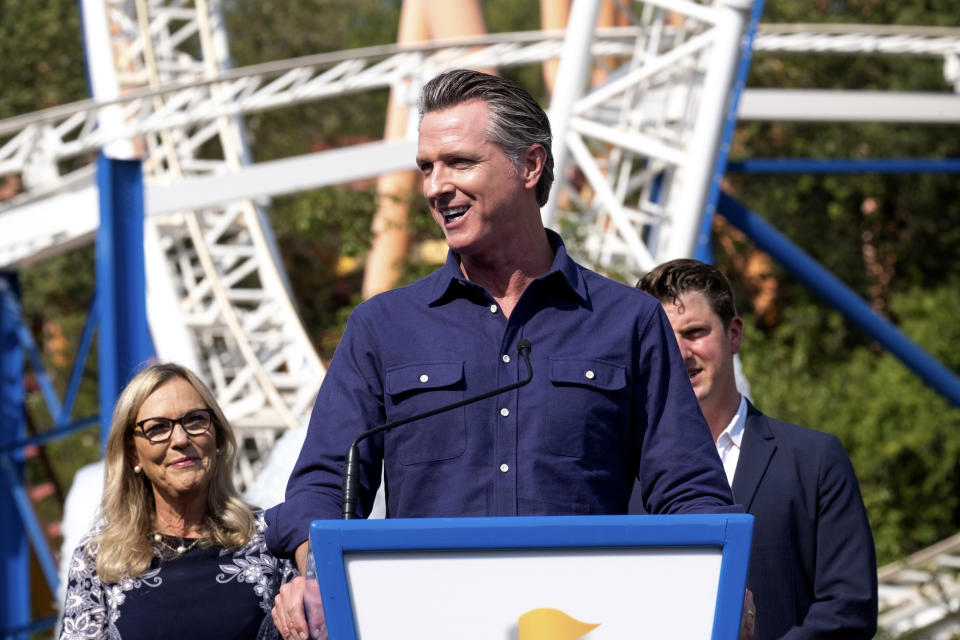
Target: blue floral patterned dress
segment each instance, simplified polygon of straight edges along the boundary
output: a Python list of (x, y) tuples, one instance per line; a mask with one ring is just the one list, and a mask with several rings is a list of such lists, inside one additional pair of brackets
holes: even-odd
[(296, 574), (290, 561), (277, 559), (267, 551), (263, 536), (266, 526), (262, 512), (258, 511), (256, 533), (247, 545), (236, 551), (229, 551), (218, 547), (204, 548), (185, 540), (187, 551), (174, 557), (160, 544), (154, 545), (157, 555), (148, 570), (134, 578), (126, 578), (117, 583), (102, 583), (96, 573), (97, 548), (90, 540), (100, 532), (96, 527), (84, 538), (73, 554), (59, 636), (61, 640), (84, 640), (105, 638), (111, 640), (219, 638), (278, 638), (269, 613), (279, 587)]

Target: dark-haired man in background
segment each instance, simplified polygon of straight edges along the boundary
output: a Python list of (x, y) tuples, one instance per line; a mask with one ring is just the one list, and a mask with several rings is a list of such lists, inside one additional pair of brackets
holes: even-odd
[[(520, 341), (530, 341), (533, 381), (521, 388), (369, 438), (360, 444), (359, 515), (367, 515), (384, 470), (388, 517), (625, 514), (634, 478), (638, 478), (646, 510), (652, 513), (737, 511), (663, 312), (656, 300), (577, 265), (568, 256), (560, 236), (542, 226), (540, 210), (554, 180), (548, 117), (530, 94), (511, 81), (474, 71), (454, 70), (432, 79), (423, 89), (417, 158), (425, 199), (450, 248), (446, 264), (433, 274), (406, 287), (381, 294), (355, 308), (319, 392), (304, 445), (288, 485), (285, 502), (267, 512), (269, 549), (286, 558), (295, 553), (302, 571), (310, 520), (340, 517), (343, 462), (349, 443), (363, 431), (524, 379), (527, 370), (517, 354)], [(299, 594), (293, 593), (273, 608), (278, 627), (288, 638), (305, 629)]]
[(757, 604), (755, 640), (790, 639), (819, 639), (870, 640), (877, 627), (877, 575), (873, 539), (852, 465), (837, 437), (766, 417), (738, 392), (734, 375), (734, 355), (740, 350), (743, 321), (737, 316), (731, 287), (719, 269), (695, 260), (681, 259), (662, 264), (643, 276), (637, 287), (659, 299), (674, 329), (690, 381), (715, 441), (735, 498), (755, 518), (748, 584)]

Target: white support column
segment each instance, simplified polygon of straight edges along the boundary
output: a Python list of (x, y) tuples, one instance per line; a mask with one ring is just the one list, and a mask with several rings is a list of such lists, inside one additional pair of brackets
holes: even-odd
[(557, 77), (548, 115), (550, 119), (553, 139), (554, 178), (548, 201), (541, 211), (544, 225), (549, 226), (555, 222), (559, 192), (563, 187), (566, 162), (568, 155), (565, 142), (570, 118), (576, 101), (582, 96), (591, 62), (591, 48), (600, 0), (574, 0), (568, 22), (563, 51), (557, 73)]
[[(120, 98), (120, 93), (113, 52), (105, 0), (81, 0), (80, 4), (84, 34), (88, 73), (92, 97), (99, 102), (106, 102)], [(132, 141), (128, 139), (120, 139), (109, 143), (102, 148), (107, 157), (115, 159), (133, 159), (139, 157)], [(102, 111), (98, 120), (98, 127), (109, 131), (120, 127), (123, 121), (122, 112), (122, 105), (118, 104), (106, 108)]]
[(742, 45), (742, 37), (754, 0), (722, 0), (718, 5), (712, 46), (690, 138), (686, 146), (688, 161), (683, 172), (678, 174), (672, 183), (668, 199), (671, 204), (671, 222), (664, 249), (657, 252), (659, 260), (693, 256), (716, 159), (718, 147), (727, 110), (724, 106), (728, 102), (731, 87), (737, 68)]

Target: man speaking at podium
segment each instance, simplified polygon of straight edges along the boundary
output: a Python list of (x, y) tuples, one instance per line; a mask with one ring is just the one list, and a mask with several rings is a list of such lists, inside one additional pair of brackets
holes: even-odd
[[(434, 78), (423, 89), (417, 161), (431, 215), (443, 231), (450, 249), (446, 264), (431, 275), (408, 286), (376, 296), (355, 308), (318, 395), (305, 442), (288, 484), (285, 502), (267, 512), (269, 549), (281, 557), (295, 554), (300, 568), (304, 567), (309, 522), (316, 519), (340, 517), (343, 459), (352, 440), (366, 430), (513, 384), (512, 390), (369, 437), (359, 445), (359, 517), (368, 515), (384, 466), (387, 517), (625, 514), (634, 479), (638, 478), (646, 510), (651, 513), (738, 511), (681, 359), (668, 321), (658, 301), (628, 286), (611, 281), (571, 261), (558, 234), (543, 228), (540, 212), (554, 179), (550, 128), (546, 114), (528, 93), (510, 81), (474, 71), (454, 70)], [(522, 352), (529, 345), (531, 383), (519, 384), (529, 374)]]

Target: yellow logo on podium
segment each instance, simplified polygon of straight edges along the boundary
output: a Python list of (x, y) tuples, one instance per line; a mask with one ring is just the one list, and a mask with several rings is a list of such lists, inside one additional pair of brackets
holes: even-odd
[(552, 608), (537, 608), (529, 611), (521, 615), (518, 620), (518, 640), (577, 640), (601, 624), (593, 624), (579, 621), (560, 610)]

